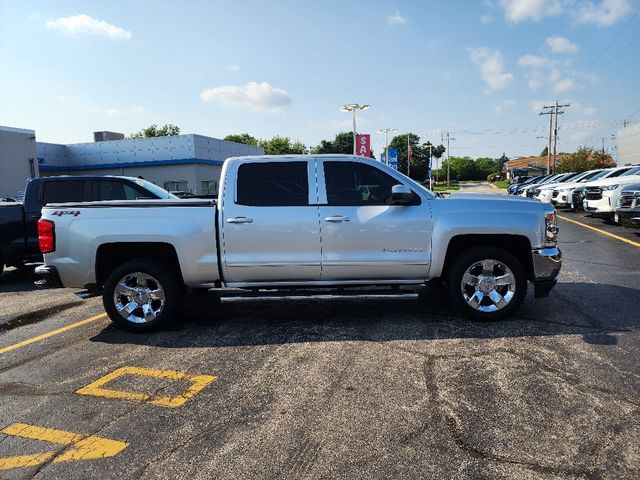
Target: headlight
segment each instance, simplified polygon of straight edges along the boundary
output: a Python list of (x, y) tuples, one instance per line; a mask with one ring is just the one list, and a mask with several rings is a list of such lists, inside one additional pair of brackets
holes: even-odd
[(556, 212), (555, 212), (545, 214), (545, 236), (544, 240), (545, 246), (555, 246), (557, 242), (558, 229), (557, 222)]
[(609, 191), (617, 189), (620, 186), (616, 184), (612, 185), (610, 185), (602, 186), (601, 189), (603, 191)]

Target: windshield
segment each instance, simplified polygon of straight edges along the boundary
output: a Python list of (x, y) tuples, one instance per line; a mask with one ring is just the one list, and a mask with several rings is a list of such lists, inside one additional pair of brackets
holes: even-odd
[(591, 172), (586, 172), (588, 173), (578, 180), (581, 184), (589, 180), (591, 180), (595, 178), (599, 175), (603, 173), (603, 171), (599, 170), (598, 170)]
[(560, 183), (562, 183), (572, 180), (580, 175), (579, 173), (572, 173), (566, 175), (557, 181)]
[(640, 167), (633, 167), (622, 175), (620, 176), (638, 175), (640, 172)]
[(170, 193), (164, 189), (150, 182), (143, 179), (135, 179), (135, 182), (142, 187), (156, 195), (161, 199), (167, 199), (178, 200), (178, 197)]
[(623, 175), (630, 170), (631, 167), (625, 169), (621, 169), (614, 171), (609, 175), (603, 178), (615, 178)]

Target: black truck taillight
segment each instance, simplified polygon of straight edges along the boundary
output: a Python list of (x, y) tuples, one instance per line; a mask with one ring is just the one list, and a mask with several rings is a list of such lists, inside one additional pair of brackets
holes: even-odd
[(55, 251), (55, 223), (49, 220), (41, 219), (38, 222), (38, 241), (40, 249), (43, 254), (50, 253)]

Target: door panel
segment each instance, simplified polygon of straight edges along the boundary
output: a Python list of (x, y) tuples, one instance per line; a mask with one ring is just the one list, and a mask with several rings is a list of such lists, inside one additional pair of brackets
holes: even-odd
[(322, 280), (413, 279), (422, 280), (427, 277), (430, 257), (431, 217), (428, 201), (424, 200), (415, 205), (393, 205), (390, 198), (391, 187), (402, 182), (383, 171), (376, 172), (377, 166), (352, 161), (338, 162), (320, 161), (318, 167), (323, 169), (326, 185), (326, 197), (329, 205), (321, 205), (319, 209), (322, 237)]
[(221, 213), (223, 263), (226, 282), (315, 281), (320, 280), (320, 234), (315, 177), (315, 159), (297, 162), (287, 161), (249, 161), (234, 165), (236, 172), (228, 172), (227, 178), (237, 178), (237, 185), (226, 186)]

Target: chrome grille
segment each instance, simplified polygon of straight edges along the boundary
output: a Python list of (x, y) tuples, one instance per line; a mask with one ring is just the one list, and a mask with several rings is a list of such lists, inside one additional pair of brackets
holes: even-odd
[(633, 208), (634, 201), (636, 198), (633, 192), (623, 192), (619, 200), (619, 208)]
[(598, 200), (602, 198), (602, 190), (598, 187), (587, 187), (586, 190), (586, 199), (591, 200)]

